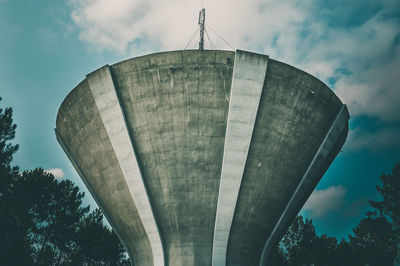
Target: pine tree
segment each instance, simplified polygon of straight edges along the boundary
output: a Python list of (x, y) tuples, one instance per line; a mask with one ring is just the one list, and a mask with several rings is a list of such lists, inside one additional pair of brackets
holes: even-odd
[(19, 147), (11, 143), (15, 136), (16, 125), (12, 123), (12, 108), (0, 109), (0, 246), (0, 265), (128, 265), (128, 260), (120, 242), (113, 232), (103, 225), (103, 214), (98, 210), (89, 213), (89, 206), (83, 206), (82, 201), (84, 194), (69, 180), (58, 181), (49, 173), (40, 168), (20, 173), (17, 167), (11, 167), (13, 155)]

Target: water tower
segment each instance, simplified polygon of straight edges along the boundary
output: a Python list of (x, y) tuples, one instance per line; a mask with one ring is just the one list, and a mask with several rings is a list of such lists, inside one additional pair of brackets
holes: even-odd
[(263, 55), (240, 50), (230, 51), (198, 49), (156, 53), (105, 66), (91, 73), (69, 93), (59, 109), (56, 124), (56, 137), (77, 171), (126, 248), (135, 266), (160, 265), (180, 266), (197, 265), (265, 265), (270, 249), (280, 238), (299, 211), (343, 145), (347, 136), (349, 115), (346, 107), (323, 82), (296, 68)]

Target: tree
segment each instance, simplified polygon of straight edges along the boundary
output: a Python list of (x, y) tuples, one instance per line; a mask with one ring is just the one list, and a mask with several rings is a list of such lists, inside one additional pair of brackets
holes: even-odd
[(353, 230), (353, 235), (348, 236), (350, 240), (349, 245), (358, 261), (357, 265), (374, 265), (378, 266), (393, 265), (393, 263), (396, 247), (395, 249), (396, 242), (394, 238), (392, 225), (384, 216), (380, 216), (375, 212), (368, 212), (367, 217), (363, 218)]
[(289, 265), (287, 260), (286, 253), (285, 255), (281, 242), (277, 244), (279, 245), (274, 246), (269, 255), (268, 256), (268, 265), (274, 266), (278, 266)]
[(84, 194), (69, 180), (58, 181), (49, 173), (40, 168), (20, 173), (17, 167), (11, 167), (13, 154), (17, 151), (18, 146), (11, 143), (15, 136), (16, 125), (13, 124), (11, 108), (0, 109), (0, 245), (0, 265), (127, 265), (128, 261), (123, 248), (115, 234), (104, 226), (102, 213), (99, 209), (89, 213), (89, 206), (83, 206), (82, 201)]
[(310, 265), (315, 263), (315, 252), (313, 252), (317, 246), (317, 236), (315, 232), (315, 229), (312, 223), (312, 220), (308, 219), (303, 220), (303, 216), (297, 216), (282, 239), (281, 242), (283, 250), (289, 264), (290, 265)]
[(23, 219), (18, 219), (17, 223), (13, 222), (12, 220), (17, 214), (17, 210), (13, 210), (9, 208), (9, 203), (6, 197), (13, 191), (13, 185), (17, 178), (18, 172), (18, 167), (11, 167), (11, 163), (13, 158), (14, 153), (18, 150), (18, 145), (14, 145), (10, 142), (15, 138), (16, 125), (13, 123), (12, 114), (12, 108), (0, 108), (0, 213), (2, 217), (0, 220), (0, 232), (2, 233), (0, 239), (0, 258), (6, 258), (13, 253), (7, 254), (6, 250), (7, 246), (10, 249), (18, 247), (19, 253), (14, 255), (19, 255), (22, 264), (27, 264), (31, 262), (30, 253), (30, 247), (23, 237), (23, 234), (17, 224), (18, 224), (23, 223)]
[(393, 223), (395, 231), (400, 231), (400, 168), (400, 162), (394, 166), (391, 174), (384, 174), (379, 177), (382, 183), (381, 187), (380, 185), (376, 186), (377, 191), (383, 197), (383, 201), (370, 201), (370, 205), (378, 211), (380, 216), (387, 216)]
[(129, 261), (125, 255), (125, 251), (115, 233), (109, 230), (103, 223), (103, 213), (98, 208), (83, 219), (76, 238), (77, 246), (76, 252), (73, 257), (72, 265), (76, 265), (79, 261), (83, 265), (129, 265)]
[(0, 221), (0, 260), (3, 265), (121, 265), (127, 262), (123, 247), (114, 233), (104, 226), (102, 212), (97, 209), (89, 214), (89, 207), (82, 207), (82, 199), (85, 195), (69, 180), (58, 181), (50, 174), (39, 168), (31, 171), (25, 171), (16, 178), (11, 190), (2, 195), (2, 200), (8, 204), (1, 210), (3, 217)]
[[(382, 197), (383, 201), (369, 201), (373, 210), (366, 213), (366, 217), (361, 220), (353, 230), (353, 234), (349, 236), (349, 246), (353, 254), (358, 260), (357, 265), (393, 265), (396, 255), (400, 252), (399, 248), (400, 240), (400, 163), (397, 163), (394, 167), (391, 174), (383, 174), (380, 178), (382, 185), (375, 188)], [(400, 260), (400, 253), (397, 258)]]
[(336, 238), (325, 235), (318, 236), (315, 232), (312, 220), (306, 219), (304, 222), (303, 217), (299, 216), (296, 218), (283, 237), (280, 243), (272, 251), (269, 259), (272, 265), (382, 265), (393, 265), (396, 255), (400, 265), (400, 163), (397, 163), (390, 174), (383, 174), (380, 178), (382, 185), (377, 187), (377, 191), (382, 197), (382, 201), (369, 201), (373, 210), (366, 213), (366, 217), (362, 219), (353, 230), (353, 233), (349, 237), (349, 241), (342, 239), (339, 244)]
[[(13, 113), (12, 108), (5, 108), (7, 109), (0, 108), (0, 177), (6, 174), (13, 169), (9, 165), (13, 159), (13, 155), (18, 149), (18, 145), (13, 145), (10, 141), (14, 139), (15, 135), (16, 126), (17, 125), (13, 124), (12, 113)], [(0, 96), (0, 102), (2, 99)], [(15, 167), (14, 170), (18, 170)]]
[(72, 182), (68, 180), (58, 182), (51, 174), (47, 173), (42, 169), (36, 169), (32, 171), (27, 171), (20, 174), (15, 178), (10, 190), (2, 195), (2, 200), (8, 204), (2, 208), (3, 218), (0, 224), (0, 231), (3, 237), (1, 241), (7, 241), (2, 246), (2, 254), (6, 260), (15, 265), (20, 264), (20, 259), (26, 259), (25, 264), (28, 259), (21, 255), (23, 248), (29, 250), (29, 257), (32, 263), (43, 265), (49, 265), (48, 256), (43, 256), (52, 251), (56, 263), (62, 261), (63, 257), (70, 256), (73, 239), (73, 237), (79, 227), (81, 219), (89, 212), (89, 207), (81, 207), (82, 201), (84, 194), (79, 192), (78, 187), (74, 186)]
[(370, 203), (378, 212), (380, 216), (385, 216), (392, 223), (393, 227), (394, 241), (398, 242), (397, 243), (396, 252), (397, 254), (396, 259), (396, 263), (400, 264), (400, 162), (393, 166), (392, 173), (386, 175), (386, 174), (381, 175), (380, 178), (382, 185), (376, 187), (377, 191), (380, 193), (383, 198), (383, 201), (370, 201)]
[(344, 259), (343, 258), (343, 257), (338, 256), (340, 251), (337, 239), (334, 237), (329, 236), (325, 234), (324, 234), (316, 238), (315, 248), (313, 252), (314, 254), (315, 252), (315, 260), (314, 264), (317, 265), (348, 265)]

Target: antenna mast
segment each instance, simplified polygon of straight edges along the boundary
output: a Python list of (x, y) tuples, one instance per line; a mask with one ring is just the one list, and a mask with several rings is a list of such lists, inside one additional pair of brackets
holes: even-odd
[(200, 12), (199, 13), (199, 19), (198, 23), (200, 26), (200, 37), (199, 46), (199, 50), (204, 50), (204, 38), (205, 20), (205, 8), (202, 8)]

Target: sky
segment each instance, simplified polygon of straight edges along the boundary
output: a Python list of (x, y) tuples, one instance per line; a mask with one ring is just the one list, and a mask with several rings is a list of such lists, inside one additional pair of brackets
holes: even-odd
[[(400, 0), (366, 0), (362, 1), (328, 0), (168, 0), (67, 0), (63, 1), (45, 0), (0, 0), (0, 95), (3, 99), (0, 105), (13, 107), (17, 133), (15, 142), (21, 145), (13, 160), (23, 171), (40, 167), (52, 172), (58, 179), (69, 178), (86, 193), (85, 203), (94, 207), (95, 203), (56, 140), (54, 130), (57, 111), (66, 95), (89, 73), (106, 64), (111, 64), (130, 58), (161, 51), (183, 49), (189, 43), (188, 48), (197, 48), (198, 36), (189, 42), (197, 27), (198, 13), (202, 7), (206, 8), (207, 32), (217, 49), (241, 49), (268, 55), (272, 58), (290, 64), (315, 76), (327, 84), (348, 107), (351, 116), (349, 136), (342, 150), (330, 167), (301, 211), (307, 217), (313, 219), (318, 234), (328, 234), (339, 238), (347, 236), (369, 208), (368, 201), (380, 199), (376, 189), (381, 174), (390, 172), (395, 163), (400, 160)], [(206, 49), (211, 47), (206, 39)]]

